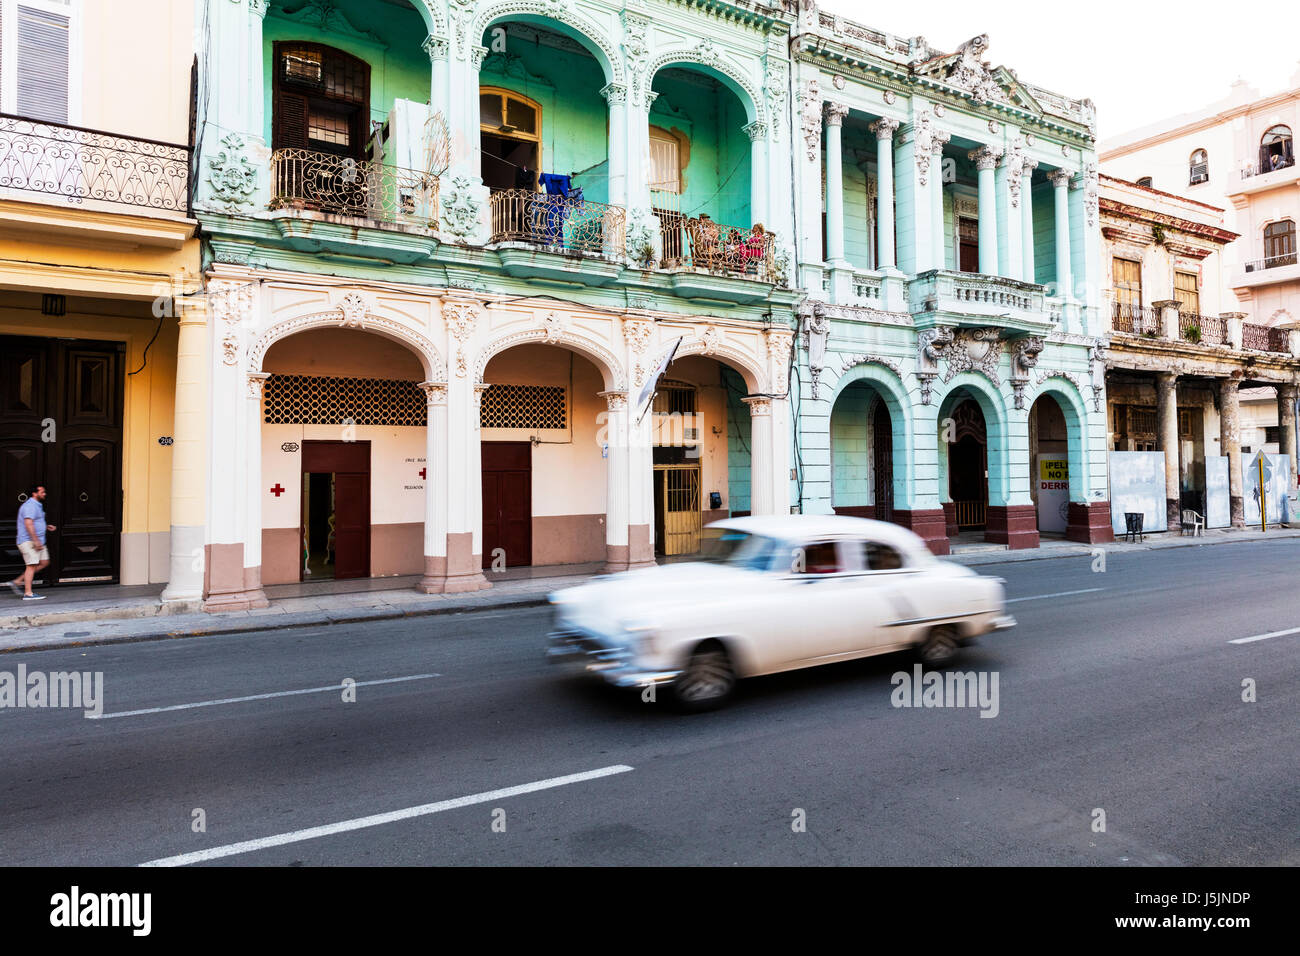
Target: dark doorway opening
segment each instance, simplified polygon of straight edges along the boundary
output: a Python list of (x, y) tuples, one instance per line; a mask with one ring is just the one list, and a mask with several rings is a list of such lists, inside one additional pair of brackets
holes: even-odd
[(961, 217), (958, 221), (959, 251), (959, 270), (963, 272), (979, 273), (978, 219)]
[(371, 511), (370, 506), (370, 441), (304, 441), (303, 446), (303, 506), (300, 533), (303, 550), (302, 580), (317, 580), (317, 576), (344, 579), (370, 576)]
[(0, 336), (0, 500), (6, 505), (0, 515), (0, 567), (10, 579), (22, 571), (24, 565), (16, 544), (16, 514), (32, 483), (39, 481), (47, 488), (46, 517), (58, 530), (46, 534), (51, 563), (41, 575), (44, 584), (115, 582), (119, 577), (122, 494), (122, 432), (124, 381), (124, 345), (120, 343)]
[(874, 512), (876, 519), (884, 521), (894, 521), (893, 496), (893, 436), (891, 416), (884, 402), (878, 399), (875, 404), (875, 410), (872, 423), (873, 433), (872, 438), (874, 465)]
[(965, 399), (953, 411), (954, 426), (953, 441), (948, 447), (948, 466), (949, 494), (953, 503), (958, 531), (983, 530), (986, 526), (988, 493), (987, 470), (987, 440), (985, 420), (979, 405), (973, 399)]
[(483, 442), (482, 447), (482, 560), (484, 568), (515, 567), (531, 566), (532, 561), (531, 442)]

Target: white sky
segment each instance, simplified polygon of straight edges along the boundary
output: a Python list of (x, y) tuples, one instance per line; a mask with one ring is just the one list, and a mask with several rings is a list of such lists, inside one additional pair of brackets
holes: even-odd
[(975, 35), (989, 34), (988, 63), (1013, 68), (1021, 80), (1073, 98), (1091, 97), (1098, 109), (1098, 138), (1105, 139), (1177, 114), (1190, 112), (1228, 96), (1230, 84), (1240, 76), (1265, 95), (1284, 89), (1300, 64), (1300, 2), (1296, 0), (1103, 0), (1045, 3), (1018, 2), (980, 3), (973, 0), (934, 0), (913, 4), (868, 3), (863, 0), (818, 0), (821, 9), (905, 38), (923, 35), (931, 47), (948, 52)]

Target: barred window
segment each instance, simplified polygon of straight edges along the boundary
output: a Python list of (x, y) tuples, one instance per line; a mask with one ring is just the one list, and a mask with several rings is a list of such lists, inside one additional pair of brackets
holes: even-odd
[(482, 395), (480, 413), (480, 427), (487, 428), (562, 429), (568, 428), (566, 388), (562, 386), (492, 384)]
[(425, 426), (427, 422), (427, 399), (416, 383), (404, 380), (370, 379), (272, 374), (264, 388), (264, 422), (270, 424), (338, 425), (349, 419), (351, 424), (389, 426)]

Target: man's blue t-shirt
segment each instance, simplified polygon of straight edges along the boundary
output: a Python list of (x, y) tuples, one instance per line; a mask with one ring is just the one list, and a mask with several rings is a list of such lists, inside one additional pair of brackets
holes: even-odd
[(29, 498), (19, 507), (17, 523), (17, 543), (20, 544), (31, 539), (26, 527), (25, 519), (31, 518), (39, 542), (44, 542), (46, 535), (46, 520), (42, 503), (34, 498)]

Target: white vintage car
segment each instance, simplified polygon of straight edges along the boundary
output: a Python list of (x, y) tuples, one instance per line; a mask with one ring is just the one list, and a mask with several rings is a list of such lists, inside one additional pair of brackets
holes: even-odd
[(1003, 581), (934, 557), (915, 534), (895, 524), (842, 516), (735, 517), (705, 527), (699, 559), (605, 577), (550, 595), (555, 617), (546, 652), (552, 660), (622, 687), (668, 686), (681, 706), (694, 711), (717, 705), (729, 696), (737, 679), (914, 648), (924, 663), (941, 667), (977, 636), (1016, 625), (1005, 609)]

